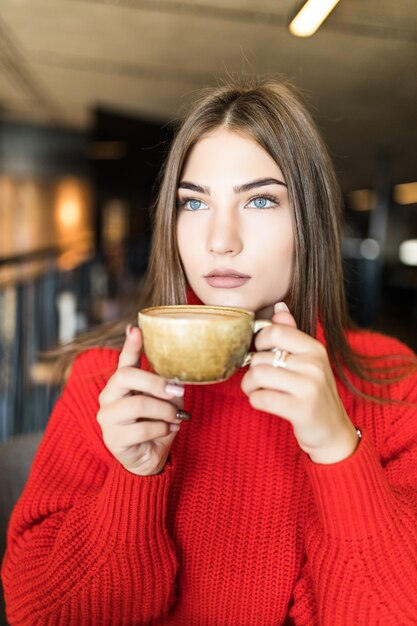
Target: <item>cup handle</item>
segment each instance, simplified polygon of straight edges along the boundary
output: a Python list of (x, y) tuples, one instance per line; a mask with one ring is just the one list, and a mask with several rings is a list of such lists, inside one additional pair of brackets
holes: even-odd
[[(258, 332), (262, 329), (272, 324), (271, 320), (266, 320), (258, 319), (254, 321), (253, 334), (255, 334)], [(248, 352), (245, 356), (242, 364), (241, 367), (244, 367), (250, 364), (253, 354), (253, 352)]]

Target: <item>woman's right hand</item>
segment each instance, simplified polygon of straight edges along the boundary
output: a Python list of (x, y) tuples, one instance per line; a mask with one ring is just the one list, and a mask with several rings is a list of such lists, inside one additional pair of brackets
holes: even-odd
[[(183, 420), (191, 417), (185, 412), (179, 411), (183, 405), (184, 388), (179, 385), (167, 385), (167, 381), (158, 375), (139, 369), (139, 361), (143, 343), (141, 331), (136, 327), (128, 327), (125, 342), (119, 358), (118, 368), (108, 381), (99, 398), (100, 408), (97, 418), (102, 430), (104, 443), (112, 454), (129, 472), (143, 476), (158, 474), (162, 471), (166, 463), (171, 446)], [(182, 419), (178, 419), (178, 414), (182, 415)]]

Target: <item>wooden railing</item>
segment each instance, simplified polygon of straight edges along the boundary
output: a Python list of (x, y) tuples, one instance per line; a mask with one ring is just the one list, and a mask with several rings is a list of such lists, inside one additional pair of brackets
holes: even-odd
[(58, 392), (58, 386), (50, 385), (46, 371), (39, 367), (41, 354), (57, 345), (60, 337), (60, 318), (63, 314), (58, 306), (63, 293), (72, 305), (70, 313), (76, 316), (71, 326), (76, 333), (88, 327), (93, 294), (92, 283), (92, 271), (95, 261), (86, 255), (67, 269), (62, 269), (62, 252), (50, 249), (6, 260), (0, 258), (0, 440), (6, 440), (17, 434), (44, 429)]

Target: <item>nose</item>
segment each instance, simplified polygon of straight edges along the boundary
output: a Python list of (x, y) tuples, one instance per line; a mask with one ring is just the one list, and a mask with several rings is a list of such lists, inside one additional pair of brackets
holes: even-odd
[(220, 214), (212, 213), (208, 234), (208, 248), (211, 253), (217, 255), (226, 255), (235, 256), (241, 252), (243, 245), (239, 220), (239, 216), (234, 211), (227, 211)]

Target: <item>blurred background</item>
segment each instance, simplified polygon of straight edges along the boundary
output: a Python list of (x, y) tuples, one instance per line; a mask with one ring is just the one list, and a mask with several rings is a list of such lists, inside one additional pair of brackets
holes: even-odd
[(119, 320), (140, 284), (146, 267), (151, 230), (149, 216), (156, 178), (171, 138), (172, 124), (201, 87), (214, 85), (230, 74), (266, 73), (288, 77), (304, 94), (331, 150), (344, 195), (345, 211), (343, 250), (350, 312), (357, 323), (398, 337), (417, 349), (417, 6), (415, 0), (341, 0), (312, 37), (296, 37), (287, 28), (303, 2), (291, 0), (0, 0), (0, 440), (44, 428), (58, 388), (50, 385), (50, 363), (41, 353), (99, 323)]

